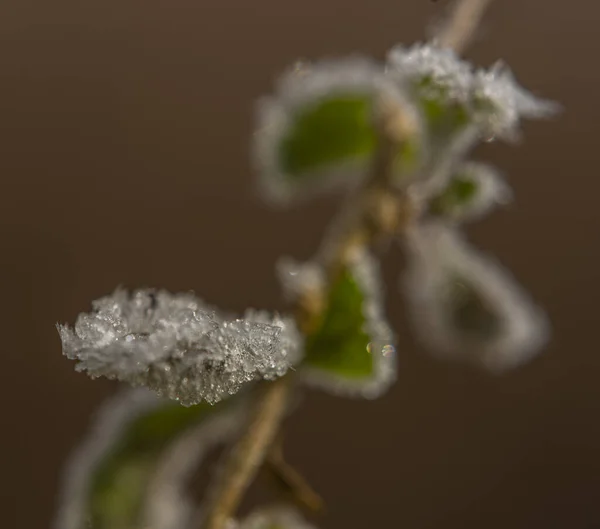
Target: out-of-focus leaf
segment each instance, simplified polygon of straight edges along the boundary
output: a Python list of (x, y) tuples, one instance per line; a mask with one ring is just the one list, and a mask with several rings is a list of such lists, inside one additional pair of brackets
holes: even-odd
[(382, 100), (400, 110), (415, 123), (415, 137), (405, 138), (398, 153), (396, 168), (398, 172), (414, 167), (415, 157), (420, 148), (420, 118), (414, 106), (405, 96), (402, 87), (386, 77), (383, 66), (360, 58), (349, 58), (336, 61), (326, 61), (293, 69), (281, 79), (273, 96), (261, 101), (254, 153), (264, 190), (271, 199), (286, 201), (316, 190), (352, 185), (365, 176), (377, 145), (378, 135), (376, 128), (377, 116)]
[(497, 372), (513, 367), (529, 359), (544, 345), (548, 336), (548, 324), (543, 313), (514, 281), (510, 274), (492, 259), (481, 254), (467, 244), (452, 228), (440, 223), (429, 223), (414, 229), (408, 239), (408, 264), (404, 282), (410, 314), (418, 337), (432, 352), (446, 357), (467, 360)]
[[(87, 439), (71, 459), (63, 488), (62, 504), (55, 529), (174, 529), (180, 527), (175, 523), (189, 514), (185, 509), (185, 502), (179, 497), (181, 513), (159, 513), (151, 521), (147, 519), (152, 501), (158, 501), (160, 487), (181, 487), (181, 483), (159, 483), (162, 460), (170, 446), (191, 431), (198, 432), (199, 438), (193, 454), (189, 454), (188, 466), (193, 467), (195, 458), (206, 444), (226, 435), (234, 427), (229, 400), (215, 406), (204, 403), (186, 408), (173, 401), (159, 398), (147, 390), (138, 389), (128, 391), (106, 404), (100, 413)], [(183, 479), (185, 473), (182, 469), (180, 478), (171, 472), (171, 480)]]
[(468, 163), (460, 166), (443, 191), (433, 198), (430, 203), (430, 211), (436, 215), (455, 221), (465, 221), (479, 218), (497, 204), (505, 204), (510, 200), (512, 193), (508, 186), (500, 177), (494, 169), (484, 164), (476, 163)]
[(372, 153), (376, 142), (376, 135), (373, 127), (372, 102), (372, 95), (355, 95), (351, 94), (325, 98), (296, 112), (293, 123), (288, 132), (282, 139), (280, 147), (280, 157), (283, 171), (291, 178), (298, 179), (308, 174), (315, 175), (314, 171), (353, 159), (362, 158)]

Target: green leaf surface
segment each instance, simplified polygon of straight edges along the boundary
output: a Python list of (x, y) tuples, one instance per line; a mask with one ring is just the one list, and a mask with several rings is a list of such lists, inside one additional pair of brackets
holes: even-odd
[(295, 180), (322, 169), (327, 169), (334, 165), (363, 158), (372, 153), (376, 143), (376, 135), (372, 121), (372, 94), (353, 94), (349, 93), (333, 95), (308, 104), (296, 111), (292, 124), (280, 145), (280, 158), (283, 172)]
[(145, 529), (144, 514), (148, 489), (166, 451), (171, 444), (192, 428), (198, 426), (214, 416), (229, 403), (224, 403), (214, 406), (204, 403), (189, 407), (184, 407), (173, 401), (157, 398), (149, 393), (142, 400), (130, 398), (130, 395), (141, 395), (140, 390), (133, 390), (122, 398), (109, 402), (80, 451), (65, 486), (64, 512), (77, 512), (76, 516), (62, 516), (59, 529)]
[(364, 309), (365, 297), (350, 270), (344, 269), (330, 290), (327, 309), (323, 315), (321, 323), (315, 333), (306, 338), (306, 363), (313, 367), (334, 373), (345, 378), (362, 378), (369, 377), (373, 371), (373, 358), (367, 349), (371, 340), (365, 329), (365, 322)]
[(328, 388), (337, 393), (358, 394), (366, 396), (377, 396), (393, 379), (394, 349), (391, 343), (391, 333), (381, 314), (383, 310), (380, 305), (378, 279), (372, 258), (363, 255), (361, 259), (342, 268), (329, 289), (326, 306), (313, 332), (306, 337), (304, 363), (308, 373), (308, 381)]
[(174, 402), (165, 402), (156, 409), (142, 415), (131, 422), (125, 429), (92, 477), (89, 509), (92, 529), (132, 529), (138, 526), (138, 517), (143, 504), (146, 487), (151, 477), (161, 453), (170, 442), (192, 425), (196, 424), (214, 411), (212, 406), (205, 403), (186, 408)]
[(431, 211), (438, 215), (442, 215), (452, 211), (456, 208), (468, 205), (476, 197), (478, 190), (477, 182), (473, 179), (466, 176), (459, 175), (452, 179), (444, 191), (436, 197), (432, 199), (430, 206)]
[(446, 102), (441, 98), (422, 97), (420, 100), (426, 122), (428, 126), (431, 138), (437, 142), (443, 142), (444, 139), (448, 140), (458, 131), (465, 127), (469, 122), (469, 115), (467, 109), (461, 104), (454, 102)]

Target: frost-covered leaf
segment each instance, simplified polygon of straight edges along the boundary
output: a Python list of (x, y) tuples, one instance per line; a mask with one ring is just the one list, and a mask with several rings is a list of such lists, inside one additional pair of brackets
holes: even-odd
[(513, 280), (509, 273), (493, 260), (482, 255), (472, 248), (450, 227), (437, 223), (432, 223), (415, 228), (408, 236), (408, 268), (404, 278), (404, 285), (411, 316), (418, 338), (435, 353), (449, 357), (468, 359), (494, 371), (501, 371), (526, 361), (545, 344), (548, 333), (548, 324), (543, 314)]
[[(386, 77), (382, 66), (360, 57), (298, 65), (280, 79), (274, 96), (262, 100), (259, 106), (258, 125), (255, 137), (254, 156), (262, 181), (262, 186), (269, 199), (286, 201), (308, 192), (332, 187), (352, 185), (363, 176), (377, 144), (375, 118), (381, 98), (395, 103), (406, 114), (411, 114), (411, 123), (419, 123), (418, 117), (406, 100), (400, 88)], [(402, 142), (397, 160), (399, 170), (412, 163), (418, 149), (417, 140), (407, 141)]]
[(476, 71), (472, 65), (460, 59), (453, 51), (428, 43), (418, 43), (409, 48), (399, 45), (393, 48), (388, 55), (388, 72), (391, 77), (409, 86), (422, 108), (424, 116), (429, 126), (430, 139), (434, 144), (443, 142), (444, 137), (448, 138), (470, 123), (476, 123), (480, 129), (480, 138), (488, 140), (493, 138), (512, 139), (517, 132), (521, 118), (543, 118), (554, 114), (558, 109), (557, 104), (538, 99), (518, 85), (509, 70), (499, 62), (488, 70), (480, 69)]
[(245, 520), (235, 527), (235, 529), (315, 529), (315, 527), (304, 520), (300, 514), (294, 509), (286, 507), (272, 507), (274, 508), (263, 509), (249, 515)]
[(497, 204), (506, 204), (512, 197), (511, 190), (495, 169), (485, 164), (471, 162), (459, 166), (445, 189), (431, 200), (430, 205), (431, 212), (453, 221), (464, 221), (478, 219)]
[(388, 74), (400, 83), (408, 85), (422, 109), (422, 113), (428, 125), (428, 131), (432, 145), (445, 144), (456, 133), (469, 124), (470, 120), (469, 111), (473, 73), (471, 65), (458, 57), (452, 50), (439, 48), (429, 44), (418, 43), (409, 48), (399, 45), (395, 46), (388, 54)]
[(112, 295), (93, 302), (93, 312), (80, 315), (73, 329), (67, 326), (58, 326), (63, 345), (63, 352), (69, 358), (77, 361), (76, 370), (87, 372), (92, 377), (102, 376), (127, 382), (135, 386), (147, 386), (163, 396), (177, 400), (184, 405), (192, 405), (204, 400), (213, 403), (238, 391), (242, 385), (257, 379), (273, 379), (280, 376), (299, 360), (300, 344), (295, 341), (298, 335), (292, 320), (267, 316), (263, 313), (249, 313), (245, 319), (226, 320), (191, 294), (173, 295), (164, 291), (139, 290), (131, 294), (123, 290), (118, 290)]
[(314, 331), (306, 337), (304, 370), (308, 382), (338, 394), (352, 396), (376, 397), (388, 388), (395, 378), (395, 351), (392, 333), (384, 318), (382, 292), (377, 265), (372, 257), (365, 252), (361, 251), (355, 253), (346, 266), (342, 268), (327, 293), (326, 306)]
[(498, 137), (506, 139), (512, 139), (516, 137), (521, 118), (537, 119), (550, 117), (554, 115), (560, 110), (560, 106), (554, 102), (539, 99), (518, 84), (510, 70), (503, 63), (497, 63), (488, 70), (480, 70), (475, 74), (473, 84), (473, 104), (477, 120), (481, 122), (485, 135), (489, 137)]
[(228, 401), (217, 406), (204, 403), (187, 408), (169, 400), (161, 399), (148, 390), (139, 388), (125, 391), (105, 404), (96, 418), (92, 428), (84, 442), (73, 455), (68, 463), (61, 494), (61, 504), (54, 529), (185, 529), (195, 510), (184, 491), (190, 473), (194, 471), (206, 450), (235, 432), (240, 421), (240, 411)]

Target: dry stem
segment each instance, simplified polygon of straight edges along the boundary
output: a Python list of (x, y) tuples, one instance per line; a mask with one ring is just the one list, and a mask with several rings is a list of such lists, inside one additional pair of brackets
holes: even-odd
[(436, 41), (442, 46), (455, 50), (458, 54), (462, 53), (469, 44), (474, 35), (486, 9), (492, 0), (458, 0), (454, 9), (448, 20), (436, 37)]
[(214, 493), (215, 498), (204, 522), (205, 529), (222, 529), (226, 524), (236, 509), (250, 483), (264, 460), (266, 452), (275, 438), (284, 415), (292, 383), (291, 376), (285, 376), (273, 382), (264, 383), (262, 388), (263, 392), (256, 399), (254, 411), (246, 431), (235, 446), (229, 456), (220, 482)]

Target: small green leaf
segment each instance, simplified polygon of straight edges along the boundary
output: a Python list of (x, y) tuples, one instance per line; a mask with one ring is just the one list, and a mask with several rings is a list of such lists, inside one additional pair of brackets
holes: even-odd
[[(254, 137), (254, 154), (264, 192), (272, 199), (285, 202), (314, 191), (353, 185), (366, 175), (377, 145), (376, 114), (383, 100), (395, 101), (415, 121), (415, 136), (421, 136), (420, 115), (401, 85), (386, 75), (383, 65), (364, 59), (349, 58), (332, 61), (325, 61), (293, 69), (281, 78), (274, 96), (262, 100), (259, 108), (257, 132)], [(420, 149), (420, 138), (406, 138), (398, 155), (396, 171), (400, 172), (415, 167), (414, 158)]]
[(448, 183), (445, 189), (431, 199), (429, 206), (430, 212), (438, 216), (442, 216), (455, 221), (461, 221), (472, 220), (480, 217), (495, 205), (508, 203), (512, 195), (510, 188), (493, 168), (481, 163), (470, 162), (462, 164)]
[(469, 203), (475, 196), (477, 192), (477, 183), (472, 179), (462, 176), (458, 176), (453, 179), (445, 190), (439, 195), (432, 200), (430, 207), (432, 212), (441, 215), (455, 208)]
[(90, 435), (73, 459), (65, 485), (63, 504), (57, 527), (61, 529), (144, 529), (147, 525), (148, 491), (167, 449), (184, 434), (205, 424), (207, 428), (217, 422), (213, 420), (226, 406), (231, 407), (228, 402), (214, 406), (204, 403), (186, 408), (171, 400), (159, 399), (146, 390), (131, 390), (108, 404), (101, 414)]
[(293, 117), (293, 121), (288, 132), (281, 142), (280, 149), (280, 158), (283, 171), (291, 178), (297, 179), (321, 169), (340, 163), (365, 157), (372, 153), (376, 142), (376, 135), (372, 121), (372, 94), (350, 94), (340, 94), (317, 101), (297, 111)]
[(464, 105), (458, 102), (446, 101), (444, 97), (436, 98), (420, 95), (420, 101), (426, 123), (427, 123), (431, 140), (435, 143), (445, 143), (459, 131), (469, 124), (471, 118), (467, 109)]
[(394, 376), (394, 360), (395, 350), (391, 343), (391, 333), (382, 316), (381, 295), (376, 268), (371, 256), (361, 254), (341, 270), (329, 290), (326, 307), (314, 332), (306, 337), (305, 352), (305, 365), (309, 382), (320, 385), (339, 393), (375, 396), (384, 391), (392, 381)]

